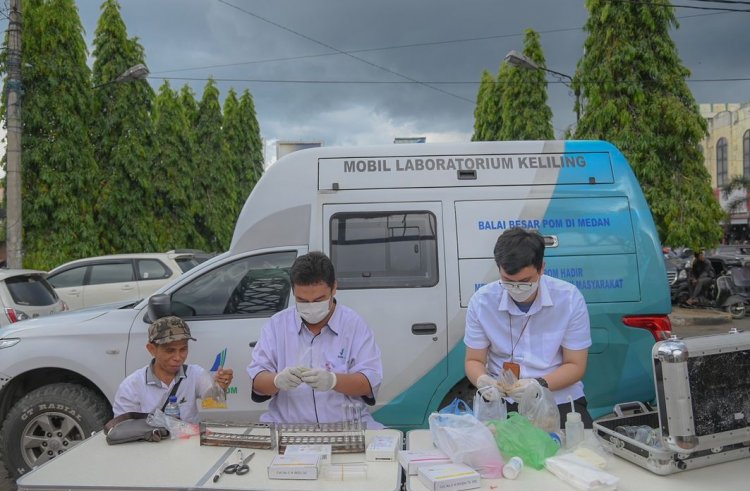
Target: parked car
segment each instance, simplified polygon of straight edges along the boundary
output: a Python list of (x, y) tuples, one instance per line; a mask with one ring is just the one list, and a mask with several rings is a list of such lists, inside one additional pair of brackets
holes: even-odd
[(740, 261), (743, 265), (750, 264), (750, 245), (729, 244), (727, 245), (721, 245), (714, 249), (706, 251), (706, 256), (714, 256), (731, 257)]
[(127, 300), (134, 301), (148, 296), (169, 282), (212, 256), (202, 251), (192, 250), (175, 250), (164, 253), (120, 254), (81, 259), (69, 262), (51, 270), (47, 279), (57, 293), (67, 304), (73, 310)]
[(23, 269), (8, 269), (2, 268), (0, 272), (0, 306), (3, 310), (3, 315), (0, 315), (0, 328), (19, 321), (57, 313), (68, 309), (67, 305), (62, 301), (45, 278), (46, 273), (42, 271)]

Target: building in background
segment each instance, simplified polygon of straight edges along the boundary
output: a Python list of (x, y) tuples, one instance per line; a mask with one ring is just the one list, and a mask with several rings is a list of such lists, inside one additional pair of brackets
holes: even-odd
[[(736, 176), (743, 176), (750, 181), (750, 102), (740, 104), (735, 103), (721, 104), (700, 104), (701, 115), (708, 121), (708, 135), (703, 142), (705, 165), (710, 174), (715, 195), (725, 211), (728, 204), (738, 198), (748, 197), (748, 189), (737, 191), (726, 199), (720, 189)], [(747, 198), (742, 206), (732, 212), (728, 240), (733, 241), (750, 240), (750, 216)]]

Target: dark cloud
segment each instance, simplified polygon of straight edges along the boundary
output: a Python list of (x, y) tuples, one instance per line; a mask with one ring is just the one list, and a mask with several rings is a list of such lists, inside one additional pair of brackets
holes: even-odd
[[(174, 88), (189, 82), (199, 97), (209, 74), (218, 79), (222, 96), (233, 86), (239, 93), (247, 88), (253, 94), (264, 139), (322, 139), (327, 145), (389, 143), (396, 136), (428, 135), (431, 141), (466, 141), (472, 133), (474, 102), (482, 69), (496, 72), (504, 55), (511, 49), (521, 50), (524, 29), (533, 28), (540, 33), (548, 68), (573, 75), (586, 36), (582, 29), (588, 14), (582, 1), (538, 0), (425, 0), (331, 1), (276, 0), (269, 2), (238, 0), (121, 0), (122, 12), (130, 36), (137, 36), (144, 45), (155, 88), (163, 82), (155, 77), (169, 77)], [(706, 14), (699, 10), (677, 9), (681, 27), (673, 35), (683, 61), (696, 78), (748, 77), (745, 49), (750, 46), (749, 13)], [(750, 100), (749, 81), (690, 83), (698, 102), (742, 102)], [(549, 100), (558, 134), (574, 122), (573, 95), (567, 87), (558, 83), (549, 85)], [(90, 42), (99, 16), (99, 1), (78, 0), (79, 10)], [(266, 83), (242, 80), (401, 82), (409, 83)], [(707, 5), (686, 0), (680, 4)]]

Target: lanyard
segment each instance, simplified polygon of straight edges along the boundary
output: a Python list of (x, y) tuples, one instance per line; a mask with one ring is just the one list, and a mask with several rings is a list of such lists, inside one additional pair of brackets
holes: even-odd
[(515, 348), (519, 342), (529, 322), (531, 315), (526, 315), (524, 323), (517, 339), (515, 343), (513, 343), (512, 326), (512, 316), (508, 310), (509, 331), (511, 344), (511, 362), (515, 361), (514, 360), (514, 352)]

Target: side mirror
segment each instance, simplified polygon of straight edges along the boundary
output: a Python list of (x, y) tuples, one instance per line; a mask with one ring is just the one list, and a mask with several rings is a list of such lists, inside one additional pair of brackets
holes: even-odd
[(150, 297), (148, 302), (147, 315), (143, 320), (149, 323), (166, 316), (172, 315), (171, 297), (166, 294), (155, 294)]

